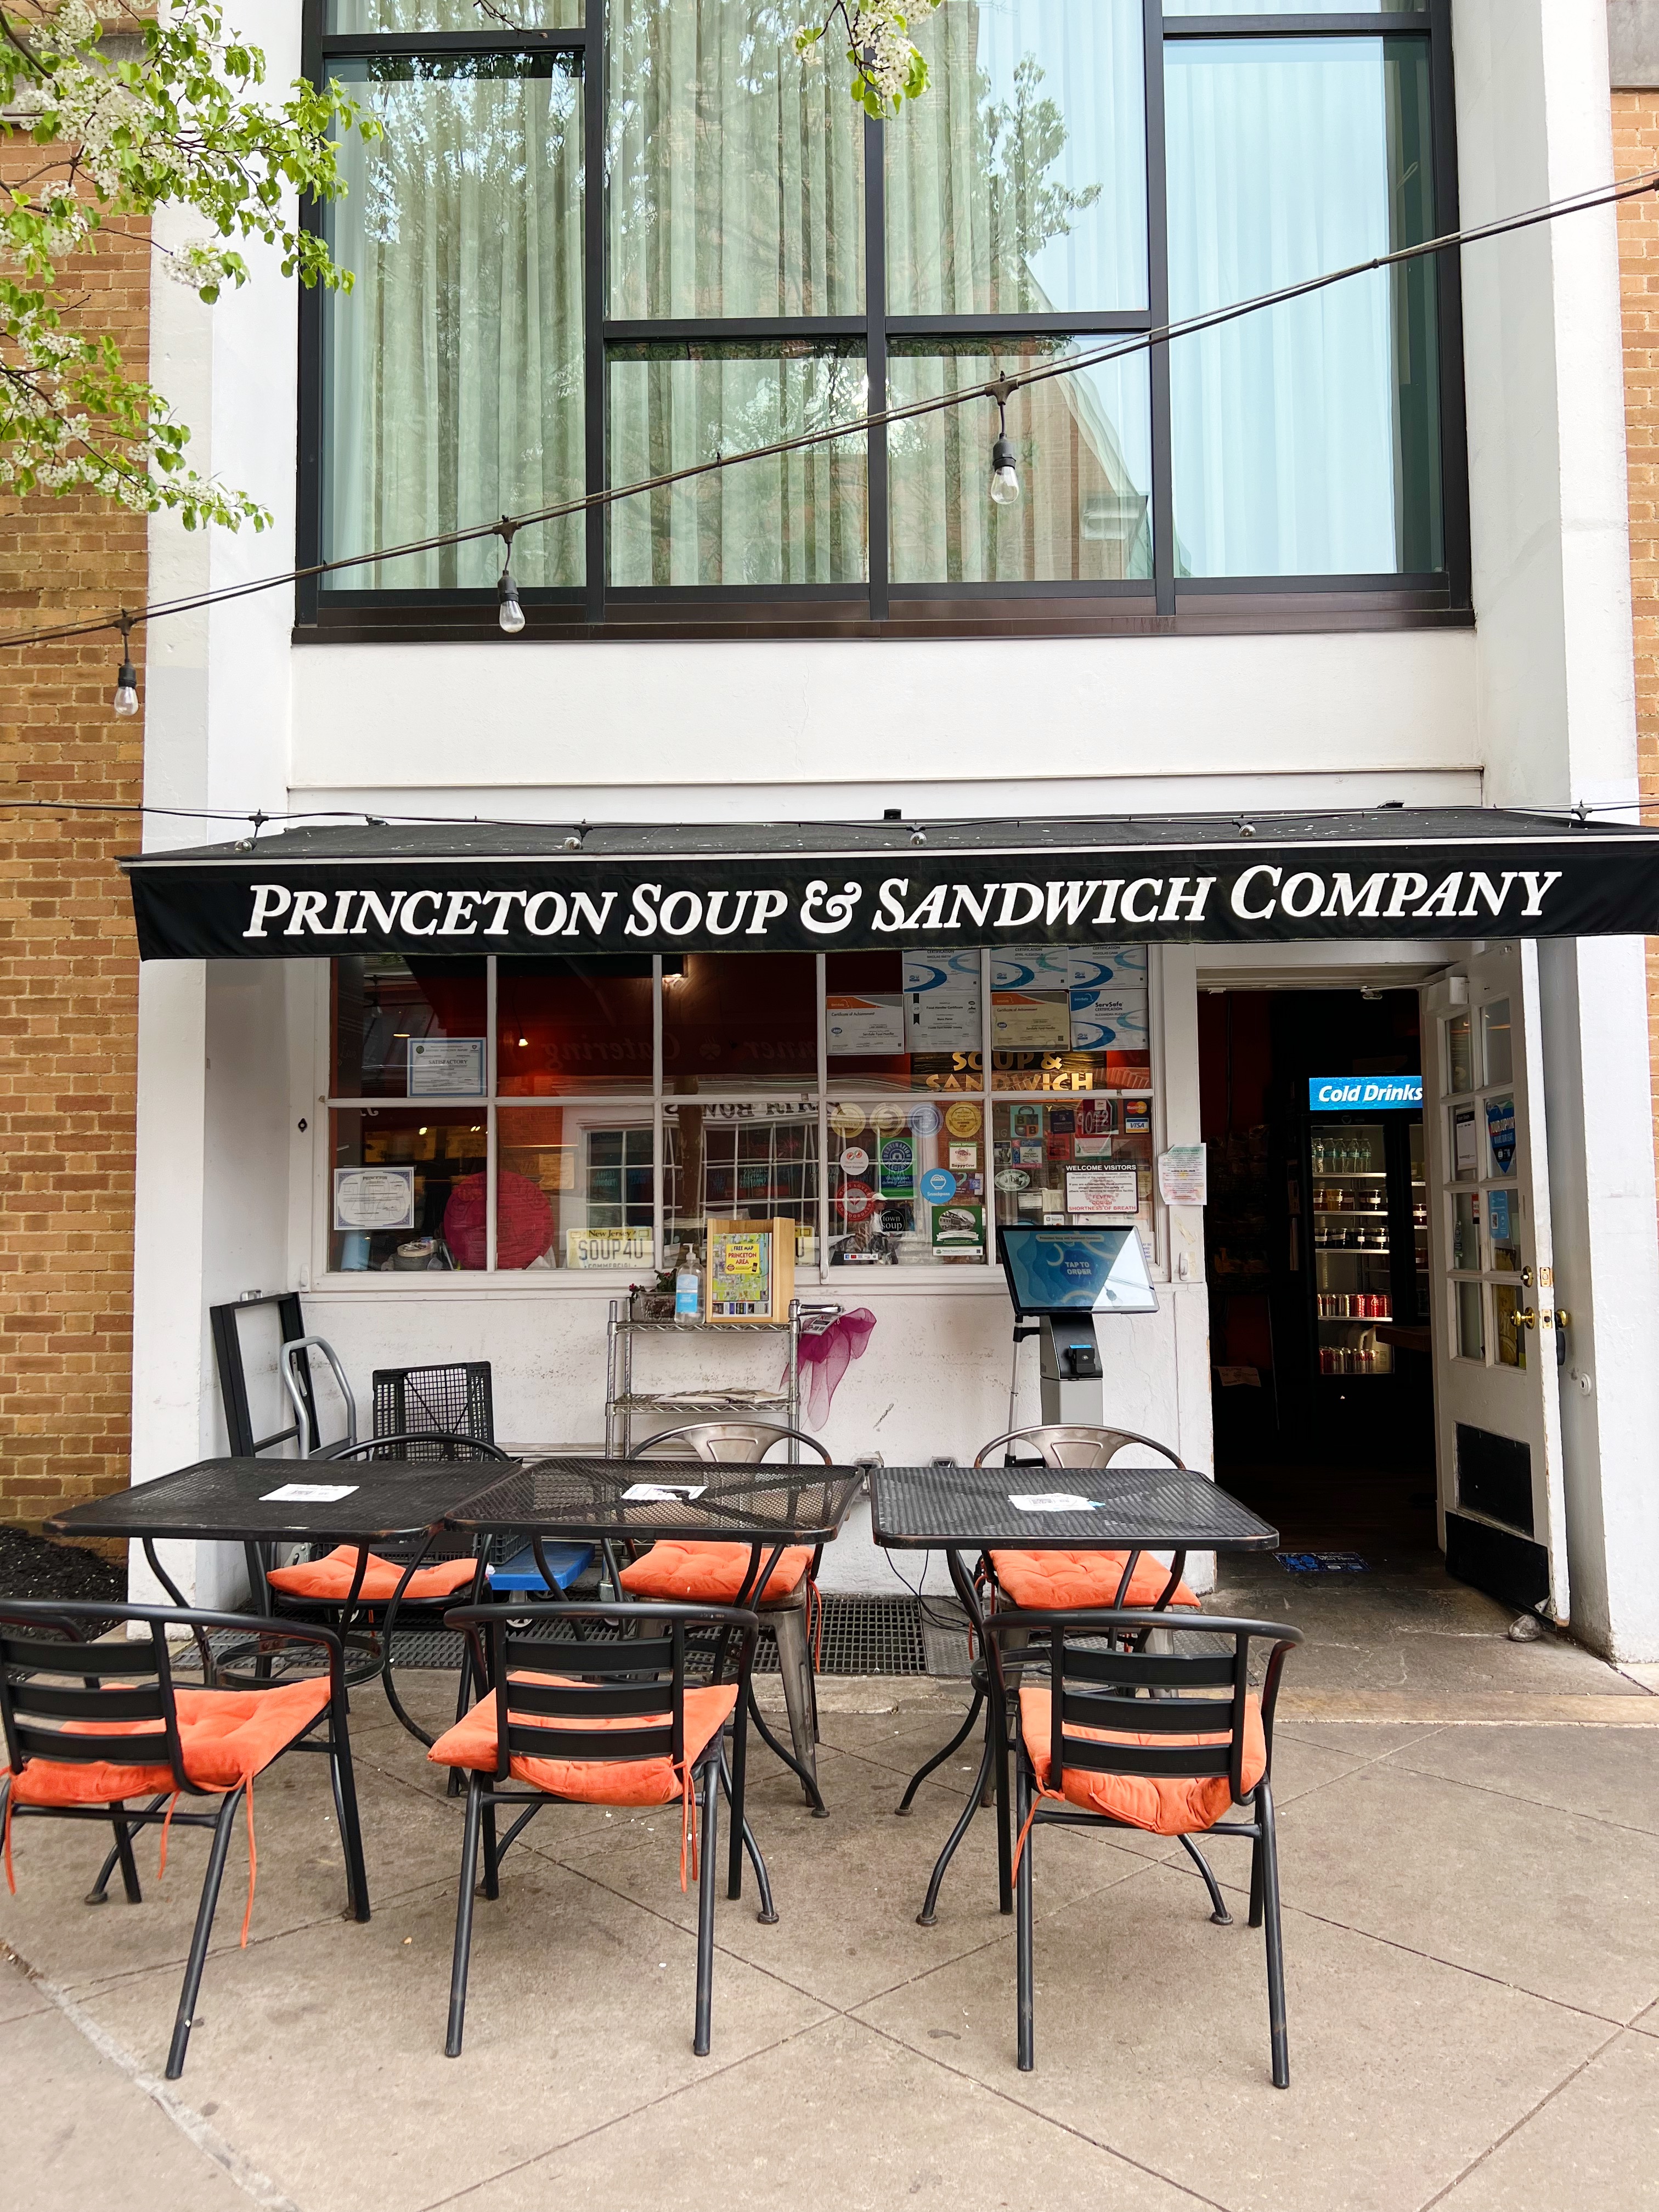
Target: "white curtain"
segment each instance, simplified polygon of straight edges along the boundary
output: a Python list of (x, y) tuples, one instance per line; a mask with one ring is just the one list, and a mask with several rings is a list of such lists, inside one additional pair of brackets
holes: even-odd
[(584, 21), (584, 0), (328, 0), (325, 21), (328, 33), (351, 35), (368, 33), (408, 34), (428, 32), (473, 32), (486, 34), (505, 24), (521, 28), (580, 28)]
[[(1178, 568), (1194, 576), (1389, 574), (1400, 568), (1407, 515), (1433, 495), (1419, 479), (1429, 465), (1419, 439), (1409, 469), (1402, 460), (1400, 374), (1414, 349), (1404, 318), (1424, 293), (1378, 271), (1274, 310), (1261, 312), (1171, 347), (1174, 499)], [(1376, 39), (1169, 42), (1165, 56), (1171, 312), (1179, 319), (1385, 252), (1402, 242), (1400, 208), (1426, 204), (1426, 155), (1402, 177), (1398, 157), (1401, 108), (1419, 109), (1418, 43)], [(1419, 380), (1418, 408), (1432, 405)]]
[(887, 128), (888, 308), (896, 314), (1106, 311), (1141, 309), (1148, 301), (1143, 21), (1139, 0), (950, 0), (916, 34), (931, 69), (928, 91)]
[[(998, 424), (994, 407), (983, 397), (889, 429), (893, 579), (896, 582), (988, 582), (1139, 580), (1152, 576), (1150, 398), (1146, 362), (1142, 356), (1041, 382), (1013, 395), (1006, 420), (1018, 452), (1023, 496), (1015, 507), (996, 507), (988, 497), (990, 447)], [(1109, 340), (1009, 341), (996, 349), (893, 353), (889, 362), (889, 398), (894, 406), (982, 386), (988, 380)]]
[[(863, 126), (840, 64), (802, 62), (792, 47), (799, 9), (750, 0), (612, 0), (608, 13), (609, 315), (629, 321), (861, 314), (864, 293)], [(825, 585), (862, 580), (868, 574), (865, 447), (861, 438), (626, 501), (610, 511), (610, 579), (618, 586)], [(862, 351), (756, 343), (614, 350), (608, 392), (611, 481), (622, 485), (861, 414), (867, 397)]]
[[(356, 64), (352, 92), (380, 119), (386, 136), (368, 147), (354, 135), (342, 151), (349, 191), (332, 215), (336, 257), (356, 274), (354, 291), (328, 302), (325, 548), (331, 557), (402, 543), (581, 495), (584, 471), (581, 77), (562, 63), (539, 76), (516, 63), (486, 58), (447, 75), (437, 63)], [(344, 572), (343, 588), (483, 586), (493, 584), (501, 562), (500, 541), (489, 539)], [(514, 547), (513, 570), (523, 586), (580, 586), (584, 574), (580, 518), (525, 530)]]

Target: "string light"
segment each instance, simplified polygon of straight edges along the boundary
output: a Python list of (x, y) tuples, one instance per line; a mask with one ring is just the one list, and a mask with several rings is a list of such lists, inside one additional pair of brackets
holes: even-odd
[(123, 608), (118, 617), (122, 642), (122, 656), (112, 702), (112, 711), (118, 718), (132, 718), (139, 713), (137, 671), (131, 659), (130, 637), (134, 618)]
[(1006, 431), (1006, 403), (1017, 386), (1006, 378), (987, 386), (988, 394), (995, 398), (999, 408), (999, 433), (992, 447), (990, 498), (998, 506), (1008, 507), (1018, 503), (1021, 496), (1017, 451)]
[(503, 633), (509, 635), (520, 635), (525, 629), (526, 619), (519, 599), (518, 587), (511, 572), (511, 550), (517, 526), (508, 518), (503, 516), (498, 528), (504, 544), (504, 565), (498, 582), (499, 625)]
[[(606, 488), (493, 524), (476, 524), (405, 544), (311, 563), (295, 569), (150, 605), (133, 617), (100, 617), (0, 635), (0, 651), (53, 642), (190, 612), (336, 573), (502, 535), (508, 545), (518, 529), (565, 519), (751, 462), (840, 442), (857, 434), (955, 409), (981, 395), (1001, 400), (1014, 391), (1087, 371), (1301, 299), (1350, 280), (1506, 236), (1572, 215), (1606, 209), (1659, 191), (1659, 171), (1651, 171), (1385, 253), (1238, 301), (1043, 362), (1015, 376), (865, 414), (733, 454), (725, 452), (629, 485)], [(502, 630), (516, 635), (526, 622), (510, 568), (504, 567), (498, 587)], [(993, 454), (994, 471), (1001, 469), (998, 449), (1006, 446), (1012, 479), (999, 504), (1018, 498), (1018, 458), (1004, 425)], [(123, 714), (137, 711), (136, 671), (132, 702), (116, 707)]]

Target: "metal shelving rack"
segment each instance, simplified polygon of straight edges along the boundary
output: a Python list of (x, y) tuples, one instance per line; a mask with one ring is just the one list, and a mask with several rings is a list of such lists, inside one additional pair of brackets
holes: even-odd
[[(632, 1416), (638, 1412), (672, 1413), (718, 1419), (782, 1410), (787, 1426), (798, 1429), (800, 1400), (799, 1344), (803, 1335), (820, 1333), (844, 1310), (839, 1304), (812, 1303), (793, 1298), (787, 1322), (710, 1323), (702, 1320), (688, 1330), (674, 1321), (638, 1321), (632, 1318), (627, 1298), (611, 1301), (607, 1333), (607, 1392), (605, 1406), (605, 1455), (611, 1458), (625, 1458), (631, 1448)], [(634, 1339), (641, 1335), (683, 1335), (694, 1333), (729, 1338), (757, 1334), (787, 1335), (788, 1356), (785, 1379), (779, 1389), (686, 1389), (661, 1392), (635, 1391), (633, 1380)], [(790, 1443), (790, 1461), (799, 1458), (799, 1447)]]

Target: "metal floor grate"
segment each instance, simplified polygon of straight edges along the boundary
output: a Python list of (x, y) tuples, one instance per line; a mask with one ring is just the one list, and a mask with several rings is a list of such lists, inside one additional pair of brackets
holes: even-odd
[[(923, 1675), (927, 1670), (920, 1612), (915, 1599), (827, 1595), (823, 1600), (823, 1626), (818, 1671), (823, 1676)], [(397, 1632), (396, 1663), (405, 1668), (457, 1668), (460, 1662), (460, 1638), (442, 1630), (416, 1629)], [(779, 1667), (773, 1634), (763, 1630), (757, 1650), (756, 1673), (775, 1675)]]

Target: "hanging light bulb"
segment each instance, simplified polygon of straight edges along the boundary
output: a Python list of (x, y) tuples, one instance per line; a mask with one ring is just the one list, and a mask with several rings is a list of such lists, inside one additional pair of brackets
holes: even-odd
[(504, 565), (498, 584), (498, 618), (501, 629), (507, 635), (515, 635), (525, 630), (526, 619), (519, 599), (518, 587), (511, 572), (510, 561), (514, 527), (504, 517), (499, 527), (505, 546)]
[(1022, 495), (1016, 448), (1006, 433), (1006, 416), (1002, 421), (992, 449), (990, 495), (994, 503), (1005, 507), (1017, 504)]
[(135, 717), (139, 712), (137, 670), (131, 659), (130, 635), (133, 620), (123, 609), (119, 617), (122, 638), (122, 659), (112, 701), (112, 710), (118, 718)]

